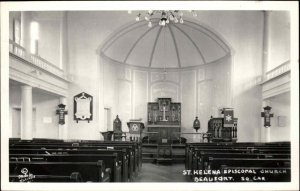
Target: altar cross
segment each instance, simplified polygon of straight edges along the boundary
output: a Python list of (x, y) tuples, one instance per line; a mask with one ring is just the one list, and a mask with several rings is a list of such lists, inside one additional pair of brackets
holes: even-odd
[(165, 113), (166, 112), (166, 108), (164, 104), (163, 109), (163, 120), (161, 121), (167, 121)]

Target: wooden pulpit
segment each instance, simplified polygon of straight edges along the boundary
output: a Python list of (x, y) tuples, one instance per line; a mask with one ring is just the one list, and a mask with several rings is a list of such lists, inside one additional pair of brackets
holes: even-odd
[(208, 130), (207, 134), (211, 135), (208, 139), (213, 142), (236, 142), (237, 140), (237, 123), (238, 119), (234, 117), (233, 113), (233, 109), (229, 108), (224, 108), (222, 113), (224, 114), (224, 117), (220, 118), (213, 118), (212, 116), (208, 123)]
[(135, 141), (139, 142), (141, 139), (141, 135), (144, 128), (144, 123), (143, 123), (140, 121), (130, 120), (130, 122), (127, 122), (127, 125), (129, 129), (129, 133), (130, 141)]

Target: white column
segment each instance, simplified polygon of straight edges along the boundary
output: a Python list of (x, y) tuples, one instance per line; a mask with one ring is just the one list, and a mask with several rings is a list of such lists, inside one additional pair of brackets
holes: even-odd
[(32, 139), (32, 131), (33, 127), (32, 120), (32, 87), (27, 85), (23, 86), (22, 85), (21, 105), (21, 139), (29, 140)]
[[(269, 59), (269, 53), (268, 55), (269, 47), (269, 13), (266, 11), (263, 12), (264, 16), (264, 20), (263, 37), (263, 47), (262, 66), (262, 76), (263, 80), (266, 80), (266, 75)], [(260, 132), (260, 140), (263, 142), (270, 142), (271, 140), (270, 133), (271, 135), (271, 127), (264, 127), (263, 123), (263, 117), (262, 120)], [(262, 103), (262, 107), (264, 107), (271, 104), (270, 103), (268, 100), (263, 100)]]
[(263, 80), (266, 80), (266, 75), (269, 59), (269, 53), (268, 55), (269, 49), (269, 19), (269, 15), (268, 11), (263, 11), (264, 17), (263, 37), (263, 48), (262, 65), (262, 74)]
[[(103, 59), (101, 59), (101, 56), (98, 56), (98, 70), (99, 74), (98, 81), (99, 85), (97, 86), (99, 87), (98, 92), (98, 100), (99, 98), (98, 111), (100, 112), (98, 112), (99, 130), (98, 128), (99, 132), (103, 132), (108, 130), (106, 126), (104, 124), (104, 104), (104, 66)], [(102, 138), (103, 139), (101, 134), (100, 138)]]
[(66, 77), (71, 68), (69, 68), (68, 61), (68, 38), (67, 33), (68, 35), (67, 20), (67, 12), (61, 12), (60, 29), (60, 66), (59, 66), (64, 72)]
[[(66, 114), (65, 117), (65, 124), (63, 125), (59, 125), (59, 139), (61, 139), (66, 140), (68, 136), (67, 137), (68, 133), (68, 114)], [(68, 111), (68, 109), (67, 98), (65, 97), (60, 97), (60, 104), (62, 104), (66, 105), (65, 110)]]

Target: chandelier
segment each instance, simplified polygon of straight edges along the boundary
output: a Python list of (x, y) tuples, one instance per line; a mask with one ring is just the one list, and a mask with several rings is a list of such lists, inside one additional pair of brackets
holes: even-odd
[[(150, 10), (143, 12), (139, 12), (136, 17), (136, 21), (139, 21), (144, 18), (147, 22), (148, 20), (148, 27), (152, 27), (152, 22), (154, 18), (158, 18), (159, 20), (159, 25), (161, 26), (165, 26), (171, 22), (176, 23), (184, 23), (183, 16), (183, 11), (177, 10)], [(197, 16), (197, 13), (193, 10), (188, 11), (195, 17)], [(127, 12), (130, 14), (133, 12), (129, 11)]]

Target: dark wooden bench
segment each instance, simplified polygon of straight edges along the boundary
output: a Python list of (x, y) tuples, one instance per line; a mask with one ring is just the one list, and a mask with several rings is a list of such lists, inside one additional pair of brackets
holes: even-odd
[[(251, 143), (187, 143), (185, 152), (186, 158), (185, 166), (187, 170), (195, 171), (200, 170), (204, 171), (207, 170), (215, 170), (238, 169), (251, 169), (262, 170), (266, 169), (273, 170), (283, 169), (285, 173), (273, 175), (261, 176), (267, 179), (262, 181), (281, 181), (285, 182), (290, 180), (291, 171), (290, 170), (291, 160), (290, 162), (291, 154), (290, 142), (262, 143)], [(243, 181), (240, 174), (234, 175), (235, 182)], [(247, 181), (260, 181), (260, 179), (255, 179), (255, 177), (250, 175)], [(191, 178), (197, 178), (197, 175), (192, 175)]]
[(223, 174), (226, 169), (228, 174), (229, 170), (235, 172), (233, 171), (238, 170), (241, 172), (248, 170), (250, 172), (251, 172), (255, 171), (255, 175), (254, 173), (230, 173), (230, 177), (231, 175), (235, 181), (236, 182), (283, 182), (290, 182), (291, 180), (291, 169), (286, 167), (239, 167), (225, 166), (221, 166), (221, 170)]
[(259, 153), (268, 155), (273, 154), (279, 153), (280, 154), (290, 154), (290, 150), (289, 148), (285, 149), (279, 148), (264, 148), (254, 147), (256, 148), (250, 147), (252, 148), (193, 148), (187, 151), (186, 156), (186, 163), (185, 165), (186, 169), (190, 169), (192, 163), (193, 157), (197, 157), (197, 155), (198, 153), (204, 151), (202, 152), (221, 153)]
[(209, 159), (209, 157), (218, 158), (240, 158), (259, 159), (271, 159), (269, 158), (276, 159), (280, 159), (278, 158), (285, 159), (290, 159), (290, 154), (282, 154), (276, 153), (272, 154), (252, 153), (224, 153), (226, 152), (221, 153), (207, 152), (200, 151), (196, 156), (193, 156), (192, 167), (192, 169), (200, 169), (204, 170), (207, 166)]
[[(119, 161), (121, 161), (122, 167), (122, 180), (124, 181), (128, 181), (128, 178), (133, 181), (134, 173), (134, 167), (135, 163), (133, 153), (130, 149), (131, 147), (128, 146), (116, 147), (112, 150), (107, 150), (107, 147), (101, 146), (82, 146), (52, 145), (38, 145), (40, 146), (32, 145), (25, 146), (21, 145), (19, 145), (11, 148), (12, 153), (45, 153), (70, 153), (68, 154), (81, 152), (82, 153), (92, 154), (96, 152), (99, 153), (119, 153), (120, 157), (119, 156)], [(42, 151), (35, 150), (40, 147)], [(48, 146), (46, 147), (43, 146)], [(118, 150), (115, 149), (120, 149)], [(36, 151), (34, 152), (31, 151)]]
[(44, 181), (52, 181), (50, 180), (56, 181), (57, 179), (55, 177), (64, 176), (69, 176), (75, 172), (80, 173), (82, 182), (98, 182), (109, 181), (109, 170), (105, 168), (104, 162), (101, 160), (94, 162), (59, 162), (37, 161), (9, 161), (9, 170), (11, 177), (10, 181), (16, 181), (16, 175), (18, 175), (19, 181), (25, 180), (26, 181), (30, 181), (35, 179), (35, 175), (41, 176), (43, 175), (54, 176), (54, 179), (49, 179)]
[[(10, 149), (10, 160), (22, 160), (22, 158), (33, 160), (59, 162), (91, 162), (99, 160), (103, 160), (105, 163), (107, 168), (111, 168), (112, 173), (111, 174), (111, 181), (114, 182), (121, 182), (119, 181), (127, 182), (129, 174), (128, 171), (128, 158), (124, 155), (124, 151), (99, 150), (88, 149), (84, 150), (72, 150), (50, 149)], [(122, 175), (122, 180), (121, 178)]]
[(285, 159), (281, 158), (275, 159), (269, 159), (261, 158), (263, 159), (251, 158), (219, 158), (209, 157), (207, 167), (207, 169), (221, 169), (221, 166), (241, 167), (286, 167), (290, 168), (290, 159)]
[[(140, 145), (134, 142), (102, 142), (99, 141), (95, 142), (75, 142), (53, 143), (39, 143), (37, 144), (28, 142), (24, 143), (15, 143), (10, 145), (10, 148), (32, 148), (30, 149), (39, 148), (66, 148), (72, 149), (76, 148), (103, 149), (107, 148), (120, 149), (126, 148), (128, 154), (131, 160), (129, 161), (130, 165), (130, 167), (133, 167), (132, 171), (135, 176), (136, 176), (141, 167), (142, 157), (141, 153), (142, 153)], [(132, 161), (132, 157), (133, 155), (133, 159)]]
[[(28, 177), (20, 177), (20, 174), (13, 174), (9, 175), (9, 181), (12, 182), (83, 182), (81, 175), (77, 172), (74, 172), (69, 175), (70, 176), (56, 175), (34, 175), (34, 177), (33, 179), (29, 179)], [(107, 182), (110, 180), (106, 179), (108, 180), (103, 180), (103, 182)], [(106, 177), (109, 178), (109, 176)]]

